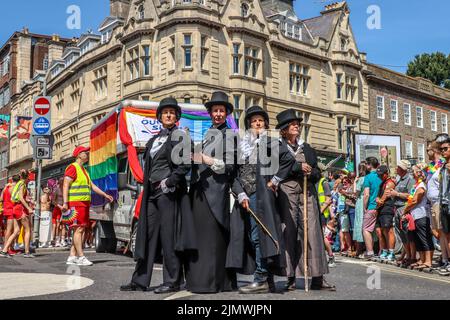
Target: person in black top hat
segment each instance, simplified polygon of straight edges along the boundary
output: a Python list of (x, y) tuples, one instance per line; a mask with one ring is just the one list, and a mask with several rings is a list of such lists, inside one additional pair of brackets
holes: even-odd
[[(292, 172), (287, 179), (280, 182), (278, 186), (280, 211), (282, 222), (284, 228), (283, 233), (286, 248), (287, 270), (288, 281), (285, 286), (286, 291), (295, 289), (296, 277), (304, 277), (303, 249), (304, 233), (303, 223), (304, 205), (304, 192), (307, 192), (308, 246), (307, 264), (308, 276), (312, 277), (311, 290), (335, 290), (334, 286), (328, 284), (323, 280), (323, 275), (329, 272), (322, 231), (318, 196), (315, 185), (321, 179), (321, 175), (315, 150), (308, 144), (300, 138), (300, 126), (303, 119), (299, 117), (294, 109), (288, 109), (277, 115), (278, 124), (275, 128), (280, 129), (282, 145), (288, 149), (292, 157), (299, 165), (301, 170)], [(307, 190), (303, 190), (303, 183), (305, 175), (307, 179)]]
[[(196, 254), (190, 257), (186, 273), (186, 290), (197, 293), (212, 293), (235, 290), (237, 286), (235, 271), (226, 269), (226, 255), (229, 242), (230, 193), (229, 192), (234, 173), (234, 158), (228, 163), (226, 153), (226, 131), (228, 127), (226, 121), (227, 116), (233, 112), (233, 106), (228, 101), (228, 96), (223, 92), (214, 92), (210, 101), (205, 106), (212, 120), (212, 127), (207, 131), (202, 143), (200, 152), (195, 151), (193, 155), (194, 163), (192, 167), (190, 195), (197, 237), (198, 249)], [(230, 149), (235, 150), (234, 144)]]
[[(267, 183), (275, 176), (284, 178), (288, 176), (294, 161), (279, 151), (279, 141), (268, 136), (269, 122), (269, 117), (266, 111), (259, 106), (252, 106), (246, 111), (245, 120), (245, 126), (247, 130), (244, 137), (240, 140), (238, 157), (240, 161), (237, 170), (237, 176), (233, 184), (232, 191), (237, 197), (230, 219), (231, 233), (231, 239), (227, 259), (227, 267), (234, 268), (241, 274), (253, 274), (254, 282), (240, 288), (239, 292), (243, 294), (250, 294), (274, 292), (275, 288), (272, 275), (285, 275), (286, 262), (283, 247), (280, 217), (276, 205), (276, 195), (271, 189), (267, 188)], [(249, 209), (256, 215), (257, 219), (250, 213)]]
[[(157, 117), (164, 128), (147, 143), (144, 155), (145, 164), (144, 171), (143, 196), (139, 219), (134, 257), (137, 263), (130, 283), (121, 287), (121, 291), (147, 291), (150, 284), (159, 241), (161, 245), (163, 254), (163, 283), (154, 292), (158, 294), (178, 291), (183, 281), (182, 276), (182, 254), (194, 250), (196, 246), (193, 219), (187, 194), (187, 185), (185, 176), (191, 168), (190, 153), (190, 141), (183, 130), (179, 130), (175, 124), (181, 119), (181, 109), (174, 98), (170, 97), (162, 100), (157, 110)], [(172, 158), (172, 152), (175, 146), (180, 143), (187, 143), (187, 147), (183, 148), (179, 155), (183, 160), (181, 164)], [(187, 155), (182, 154), (187, 149)]]

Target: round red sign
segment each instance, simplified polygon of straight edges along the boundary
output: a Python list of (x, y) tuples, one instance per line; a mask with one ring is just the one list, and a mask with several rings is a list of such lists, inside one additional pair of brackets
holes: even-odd
[(50, 102), (47, 98), (41, 97), (37, 99), (34, 106), (35, 112), (40, 115), (46, 115), (50, 110)]

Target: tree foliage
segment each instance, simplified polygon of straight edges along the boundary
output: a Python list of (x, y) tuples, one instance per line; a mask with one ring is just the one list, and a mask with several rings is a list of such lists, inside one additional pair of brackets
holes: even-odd
[(416, 55), (415, 59), (408, 64), (408, 68), (407, 75), (414, 77), (420, 77), (428, 79), (438, 86), (445, 87), (450, 89), (450, 55), (446, 56), (445, 54), (440, 52), (436, 52), (436, 53)]

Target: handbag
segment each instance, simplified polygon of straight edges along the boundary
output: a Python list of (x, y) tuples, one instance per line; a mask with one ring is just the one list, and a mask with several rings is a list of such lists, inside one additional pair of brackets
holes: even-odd
[(401, 222), (400, 226), (403, 231), (415, 231), (415, 223), (414, 219), (410, 213), (409, 213), (405, 215), (401, 221)]
[(407, 230), (410, 231), (415, 231), (416, 227), (415, 229), (415, 223), (414, 219), (410, 213), (409, 212), (406, 216), (406, 218), (408, 222), (408, 226)]

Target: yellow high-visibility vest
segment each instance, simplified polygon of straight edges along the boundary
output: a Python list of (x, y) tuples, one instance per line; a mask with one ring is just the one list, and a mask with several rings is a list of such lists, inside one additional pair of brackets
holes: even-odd
[[(326, 197), (324, 191), (323, 183), (325, 180), (325, 178), (322, 178), (319, 182), (318, 188), (319, 202), (322, 207), (325, 202), (326, 202)], [(329, 206), (323, 213), (325, 218), (328, 218), (330, 215)]]
[(25, 184), (24, 180), (20, 180), (20, 181), (16, 183), (11, 194), (11, 201), (14, 203), (19, 203), (20, 201), (20, 196), (19, 191), (21, 190), (22, 186), (25, 186)]
[(77, 173), (77, 177), (75, 181), (74, 180), (69, 189), (69, 202), (82, 202), (91, 201), (91, 181), (89, 176), (87, 172), (85, 173), (77, 162), (75, 162), (72, 164), (75, 168)]

